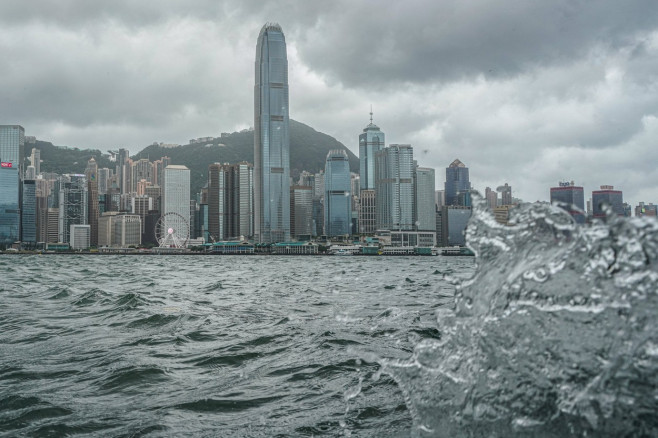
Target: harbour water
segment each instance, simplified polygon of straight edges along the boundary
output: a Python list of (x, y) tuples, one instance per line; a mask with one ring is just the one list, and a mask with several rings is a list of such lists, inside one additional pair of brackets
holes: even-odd
[(563, 212), (549, 206), (527, 206), (519, 209), (516, 226), (502, 227), (478, 207), (467, 238), (479, 257), (148, 256), (18, 255), (0, 256), (0, 434), (4, 436), (259, 436), (658, 436), (658, 291), (658, 226), (655, 221), (619, 221), (578, 229)]

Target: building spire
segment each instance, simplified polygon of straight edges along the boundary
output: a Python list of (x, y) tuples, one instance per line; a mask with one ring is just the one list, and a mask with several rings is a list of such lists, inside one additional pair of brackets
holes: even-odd
[(373, 122), (373, 117), (372, 104), (369, 106), (371, 107), (370, 110), (370, 124), (374, 123)]

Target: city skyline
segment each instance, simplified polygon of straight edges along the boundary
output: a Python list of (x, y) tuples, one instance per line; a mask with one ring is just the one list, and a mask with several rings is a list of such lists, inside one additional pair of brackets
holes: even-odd
[[(473, 186), (481, 190), (509, 180), (524, 201), (548, 200), (547, 188), (565, 180), (575, 180), (589, 192), (607, 183), (622, 189), (629, 204), (653, 200), (658, 189), (654, 140), (658, 131), (658, 96), (653, 92), (658, 46), (658, 8), (652, 2), (605, 2), (594, 5), (569, 5), (545, 1), (511, 8), (478, 3), (467, 7), (455, 2), (418, 2), (408, 6), (392, 4), (373, 9), (363, 2), (352, 5), (336, 3), (324, 8), (304, 3), (290, 9), (271, 2), (256, 6), (239, 2), (196, 2), (193, 8), (165, 2), (153, 5), (118, 2), (102, 7), (72, 1), (65, 8), (44, 3), (0, 5), (0, 46), (8, 56), (2, 61), (7, 83), (0, 93), (0, 118), (4, 124), (22, 124), (29, 134), (63, 145), (104, 149), (126, 147), (133, 153), (154, 141), (185, 143), (191, 138), (250, 127), (253, 36), (264, 22), (277, 21), (285, 28), (288, 37), (292, 100), (291, 116), (333, 136), (358, 155), (354, 134), (367, 124), (369, 107), (373, 105), (375, 123), (387, 133), (389, 143), (411, 143), (422, 165), (439, 171), (456, 157), (470, 165)], [(27, 73), (19, 65), (42, 66)]]

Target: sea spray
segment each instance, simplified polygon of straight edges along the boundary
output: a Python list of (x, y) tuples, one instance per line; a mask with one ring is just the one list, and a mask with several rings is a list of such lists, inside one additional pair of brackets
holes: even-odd
[(658, 221), (652, 218), (622, 219), (613, 216), (589, 226), (579, 226), (562, 209), (546, 204), (525, 204), (511, 211), (510, 227), (499, 224), (480, 201), (475, 207), (466, 235), (468, 245), (477, 254), (477, 268), (473, 277), (456, 284), (454, 310), (442, 307), (436, 316), (441, 339), (424, 339), (417, 344), (411, 357), (406, 360), (380, 360), (382, 371), (393, 377), (402, 390), (413, 421), (412, 435), (457, 437), (562, 436), (658, 436), (658, 289)]

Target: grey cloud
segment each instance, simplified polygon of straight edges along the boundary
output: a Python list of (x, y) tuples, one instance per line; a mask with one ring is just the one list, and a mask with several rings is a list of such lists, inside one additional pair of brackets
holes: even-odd
[(533, 67), (566, 63), (585, 55), (595, 46), (609, 47), (613, 50), (632, 42), (635, 37), (658, 26), (658, 8), (652, 0), (580, 2), (566, 1), (538, 2), (496, 1), (479, 1), (429, 2), (361, 2), (349, 7), (350, 13), (337, 12), (327, 17), (302, 36), (299, 43), (302, 59), (318, 70), (347, 85), (371, 88), (393, 83), (438, 81), (443, 82), (481, 75), (490, 78), (506, 78)]

